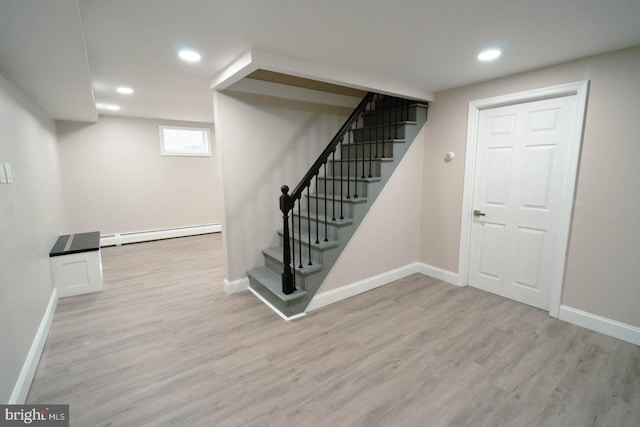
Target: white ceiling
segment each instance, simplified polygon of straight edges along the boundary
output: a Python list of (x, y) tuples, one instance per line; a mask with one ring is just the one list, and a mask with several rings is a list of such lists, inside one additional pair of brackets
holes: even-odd
[[(357, 73), (434, 92), (640, 44), (640, 0), (628, 0), (296, 0), (0, 0), (0, 63), (28, 93), (56, 119), (96, 120), (94, 102), (119, 104), (121, 108), (117, 115), (209, 122), (213, 121), (210, 79), (247, 51), (254, 49), (313, 63), (352, 74)], [(476, 59), (477, 52), (488, 47), (501, 47), (504, 55), (494, 63), (479, 63)], [(177, 50), (184, 47), (191, 47), (202, 54), (202, 62), (188, 65), (177, 58)], [(130, 85), (136, 92), (128, 96), (117, 94), (114, 89), (120, 85)]]

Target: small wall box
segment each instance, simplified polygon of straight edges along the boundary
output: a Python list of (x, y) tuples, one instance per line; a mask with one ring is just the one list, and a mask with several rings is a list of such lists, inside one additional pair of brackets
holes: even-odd
[(81, 233), (60, 236), (49, 254), (54, 280), (60, 298), (102, 291), (103, 287), (102, 266), (100, 248), (100, 232)]

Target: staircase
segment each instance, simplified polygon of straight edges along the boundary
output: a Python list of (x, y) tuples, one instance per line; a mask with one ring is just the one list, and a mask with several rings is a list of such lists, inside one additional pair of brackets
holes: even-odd
[(291, 194), (287, 185), (281, 187), (280, 208), (283, 214), (283, 228), (277, 231), (280, 245), (262, 250), (266, 265), (249, 270), (250, 289), (287, 318), (302, 314), (404, 155), (427, 119), (428, 104), (369, 92), (344, 124)]

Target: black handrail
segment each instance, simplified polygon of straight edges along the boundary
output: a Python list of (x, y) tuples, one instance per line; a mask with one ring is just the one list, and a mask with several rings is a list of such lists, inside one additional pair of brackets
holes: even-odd
[(295, 188), (290, 197), (294, 199), (300, 199), (304, 189), (316, 175), (322, 165), (334, 151), (352, 125), (360, 115), (366, 108), (369, 103), (373, 100), (375, 93), (369, 92), (363, 99), (347, 120), (336, 134), (328, 145), (307, 172)]
[[(335, 151), (339, 144), (344, 140), (345, 134), (349, 132), (370, 103), (374, 100), (375, 93), (369, 92), (362, 100), (304, 176), (291, 194), (288, 193), (290, 187), (283, 185), (281, 189), (282, 193), (280, 197), (280, 209), (283, 215), (283, 259), (282, 290), (284, 294), (291, 294), (296, 290), (295, 283), (295, 245), (293, 249), (293, 269), (291, 268), (292, 254), (290, 243), (289, 212), (291, 212), (292, 224), (292, 232), (295, 233), (295, 227), (293, 211), (296, 201), (298, 202), (298, 237), (302, 239), (300, 227), (300, 203), (305, 187), (307, 191), (307, 212), (310, 208), (309, 192), (312, 179), (316, 179), (315, 189), (316, 193), (316, 211), (315, 215), (316, 227), (316, 238), (315, 243), (319, 244), (319, 239), (318, 193), (318, 177), (321, 169), (324, 165), (325, 177), (324, 191), (325, 237), (324, 242), (328, 240), (326, 236), (327, 231), (326, 222), (328, 220), (327, 201), (326, 163), (332, 158), (332, 187), (335, 188)], [(312, 267), (311, 252), (311, 219), (309, 216), (307, 222), (308, 254), (308, 265)], [(342, 195), (343, 183), (341, 177), (340, 184), (340, 194), (341, 212), (340, 219), (344, 218), (342, 214)], [(332, 195), (333, 213), (333, 221), (335, 221), (335, 201), (336, 195), (334, 191)], [(300, 242), (298, 268), (302, 268), (301, 242)], [(347, 177), (347, 198), (350, 198), (350, 186), (349, 177)], [(340, 174), (342, 178), (343, 163), (340, 159)], [(347, 167), (350, 167), (350, 153), (348, 153)]]

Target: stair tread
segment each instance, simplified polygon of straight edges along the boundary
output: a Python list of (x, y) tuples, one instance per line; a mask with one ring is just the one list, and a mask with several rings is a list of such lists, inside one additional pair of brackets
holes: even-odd
[[(298, 257), (296, 257), (296, 263), (295, 270), (299, 272), (304, 275), (313, 273), (318, 271), (322, 269), (324, 265), (314, 260), (312, 265), (308, 265), (309, 259), (303, 256), (302, 261), (302, 268), (299, 268), (300, 261)], [(262, 253), (282, 263), (283, 261), (283, 246), (276, 246), (274, 247), (267, 248), (262, 250)]]
[(251, 269), (247, 274), (252, 277), (262, 285), (262, 286), (270, 291), (284, 302), (289, 302), (297, 300), (304, 297), (307, 292), (301, 289), (297, 289), (292, 293), (287, 295), (282, 292), (282, 276), (267, 267), (262, 266)]
[(322, 180), (337, 181), (346, 181), (348, 180), (353, 182), (357, 181), (362, 182), (376, 182), (381, 180), (381, 177), (365, 177), (365, 178), (353, 176), (345, 177), (347, 176), (334, 176), (330, 175), (328, 176), (320, 176), (317, 178)]
[(385, 143), (402, 143), (406, 142), (406, 139), (402, 138), (398, 138), (396, 139), (392, 138), (390, 139), (379, 140), (373, 141), (365, 141), (355, 142), (345, 143), (341, 144), (344, 146), (357, 145), (366, 145), (378, 143), (378, 144)]
[(356, 131), (366, 129), (378, 128), (383, 127), (387, 127), (397, 125), (416, 125), (418, 121), (406, 120), (402, 120), (400, 121), (396, 121), (388, 123), (378, 124), (372, 124), (357, 128)]
[[(315, 243), (316, 239), (315, 233), (311, 233), (312, 248), (322, 249), (328, 249), (337, 246), (339, 242), (335, 240), (329, 240), (325, 242), (323, 235), (318, 238), (319, 243)], [(310, 243), (309, 242), (309, 236), (308, 232), (302, 232), (302, 240), (296, 231), (294, 236), (297, 241), (301, 241), (306, 244)], [(277, 232), (279, 235), (283, 235), (284, 232), (283, 229), (278, 229)]]
[[(395, 158), (391, 157), (382, 157), (374, 158), (376, 157), (372, 158), (364, 158), (365, 163), (366, 162), (371, 162), (369, 161), (376, 162), (374, 161), (387, 162), (393, 162)], [(329, 161), (339, 163), (354, 162), (361, 162), (364, 160), (361, 158), (354, 158), (352, 159), (340, 159), (331, 160)]]
[[(411, 108), (412, 107), (427, 107), (430, 105), (426, 102), (420, 101), (415, 100), (417, 101), (408, 100), (411, 101), (407, 104), (405, 104), (398, 106), (394, 106), (389, 108), (385, 108), (378, 110), (375, 109), (366, 111), (365, 114), (373, 114), (376, 112), (384, 111), (388, 111), (400, 109), (406, 109), (407, 107)], [(383, 100), (382, 100), (377, 101), (383, 103), (385, 102), (384, 98)]]
[[(353, 219), (349, 218), (339, 219), (340, 218), (333, 219), (320, 214), (318, 214), (317, 219), (321, 224), (326, 222), (331, 225), (335, 225), (340, 226), (349, 225), (353, 223)], [(301, 213), (302, 218), (305, 218), (309, 216), (309, 212), (303, 211)], [(316, 221), (316, 217), (315, 213), (311, 213), (311, 219)], [(292, 215), (296, 217), (299, 215), (296, 213)]]
[(308, 195), (305, 195), (305, 197), (324, 199), (326, 195), (326, 200), (334, 200), (338, 201), (342, 200), (344, 204), (345, 203), (354, 203), (352, 204), (360, 203), (364, 203), (368, 201), (367, 197), (360, 196), (356, 198), (353, 197), (349, 198), (343, 195), (342, 198), (338, 195), (319, 193), (313, 193)]
[[(407, 108), (420, 107), (428, 108), (429, 105), (428, 102), (422, 101), (416, 101), (408, 100), (411, 101), (407, 104), (396, 105), (389, 107), (388, 105), (384, 108), (379, 109), (375, 108), (371, 110), (367, 110), (364, 114), (372, 114), (379, 113), (383, 111), (402, 110), (406, 110)], [(380, 106), (384, 106), (385, 102), (388, 103), (388, 100), (379, 100), (378, 102)]]

